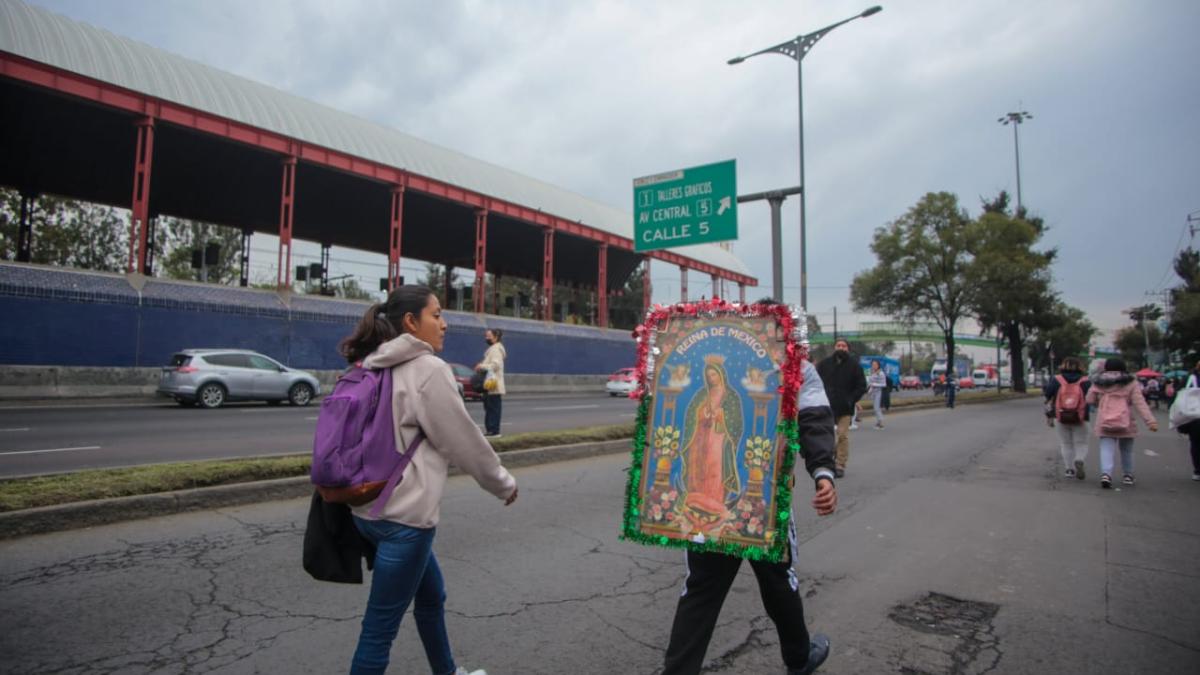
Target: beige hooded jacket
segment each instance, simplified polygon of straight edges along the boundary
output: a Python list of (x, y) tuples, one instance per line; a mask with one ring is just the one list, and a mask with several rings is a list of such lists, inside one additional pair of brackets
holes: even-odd
[(488, 393), (499, 395), (506, 395), (506, 390), (504, 372), (504, 363), (507, 357), (506, 350), (501, 342), (496, 342), (488, 347), (484, 354), (483, 359), (480, 365), (489, 370), (492, 375), (497, 379), (497, 386), (495, 390)]
[[(501, 464), (499, 458), (468, 413), (460, 396), (449, 365), (436, 355), (430, 345), (406, 333), (383, 344), (363, 361), (364, 367), (375, 368), (391, 367), (393, 380), (392, 403), (397, 452), (402, 453), (420, 429), (426, 437), (414, 452), (412, 461), (383, 510), (382, 519), (418, 528), (435, 528), (439, 519), (439, 508), (449, 464), (453, 463), (475, 479), (482, 488), (504, 501), (516, 490), (515, 480)], [(373, 502), (353, 508), (355, 515), (367, 519)]]

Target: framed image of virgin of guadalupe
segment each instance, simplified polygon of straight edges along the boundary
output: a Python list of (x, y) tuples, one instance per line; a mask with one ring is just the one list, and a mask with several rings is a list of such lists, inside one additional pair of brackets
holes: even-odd
[(634, 333), (638, 344), (637, 388), (631, 396), (640, 400), (624, 514), (623, 537), (640, 543), (720, 552), (745, 558), (778, 561), (784, 556), (791, 508), (791, 474), (799, 447), (795, 406), (801, 381), (801, 359), (806, 358), (805, 321), (800, 311), (784, 305), (738, 304), (714, 301), (653, 308)]

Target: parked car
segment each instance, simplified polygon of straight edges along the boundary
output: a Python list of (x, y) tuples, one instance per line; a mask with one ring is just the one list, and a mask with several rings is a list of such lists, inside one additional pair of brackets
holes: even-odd
[(900, 377), (900, 387), (902, 390), (913, 389), (919, 389), (923, 388), (922, 382), (918, 376), (914, 375), (908, 375)]
[(622, 368), (610, 375), (606, 385), (606, 390), (610, 396), (628, 395), (635, 389), (636, 385), (635, 368)]
[(458, 382), (460, 393), (464, 400), (482, 400), (482, 392), (477, 391), (472, 385), (471, 380), (474, 373), (473, 369), (465, 365), (458, 363), (450, 363), (454, 378)]
[(186, 349), (172, 355), (169, 365), (162, 367), (157, 394), (174, 398), (181, 405), (197, 405), (207, 408), (218, 408), (227, 401), (244, 400), (262, 400), (270, 404), (280, 404), (284, 399), (297, 406), (307, 406), (320, 392), (320, 384), (316, 377), (305, 371), (289, 368), (266, 356), (249, 350), (231, 349)]
[(958, 380), (958, 389), (971, 389), (975, 388), (975, 381), (970, 377), (963, 377)]
[(995, 380), (990, 377), (989, 371), (982, 369), (977, 369), (972, 372), (972, 379), (975, 387), (984, 388), (995, 386)]

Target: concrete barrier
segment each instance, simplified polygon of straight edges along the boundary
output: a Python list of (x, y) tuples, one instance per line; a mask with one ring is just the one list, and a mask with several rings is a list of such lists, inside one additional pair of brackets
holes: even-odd
[[(161, 368), (127, 368), (0, 365), (0, 400), (42, 400), (46, 399), (143, 397), (154, 396)], [(608, 375), (514, 374), (506, 375), (508, 394), (599, 393), (603, 391)], [(326, 392), (330, 389), (341, 371), (337, 370), (312, 370)]]

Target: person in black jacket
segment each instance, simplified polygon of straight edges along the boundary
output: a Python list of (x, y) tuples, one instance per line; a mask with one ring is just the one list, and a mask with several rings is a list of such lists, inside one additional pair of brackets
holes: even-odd
[(840, 338), (835, 341), (833, 354), (820, 362), (816, 368), (822, 381), (836, 422), (837, 436), (835, 456), (836, 470), (836, 477), (842, 477), (848, 462), (849, 446), (849, 429), (855, 405), (867, 390), (866, 380), (857, 357), (849, 352), (849, 343), (844, 339)]
[[(713, 552), (700, 553), (688, 551), (686, 555), (687, 571), (684, 590), (678, 602), (661, 675), (693, 675), (699, 672), (725, 597), (730, 589), (742, 562), (740, 558)], [(831, 651), (829, 638), (820, 634), (808, 635), (798, 580), (793, 567), (797, 546), (793, 516), (789, 521), (789, 545), (787, 559), (777, 563), (751, 560), (763, 605), (778, 630), (781, 653), (789, 675), (810, 675), (825, 661)], [(805, 359), (802, 367), (803, 383), (799, 394), (797, 419), (805, 468), (815, 481), (816, 493), (811, 504), (820, 516), (832, 514), (836, 510), (837, 496), (834, 481), (833, 441), (834, 429), (830, 404), (816, 368)]]

